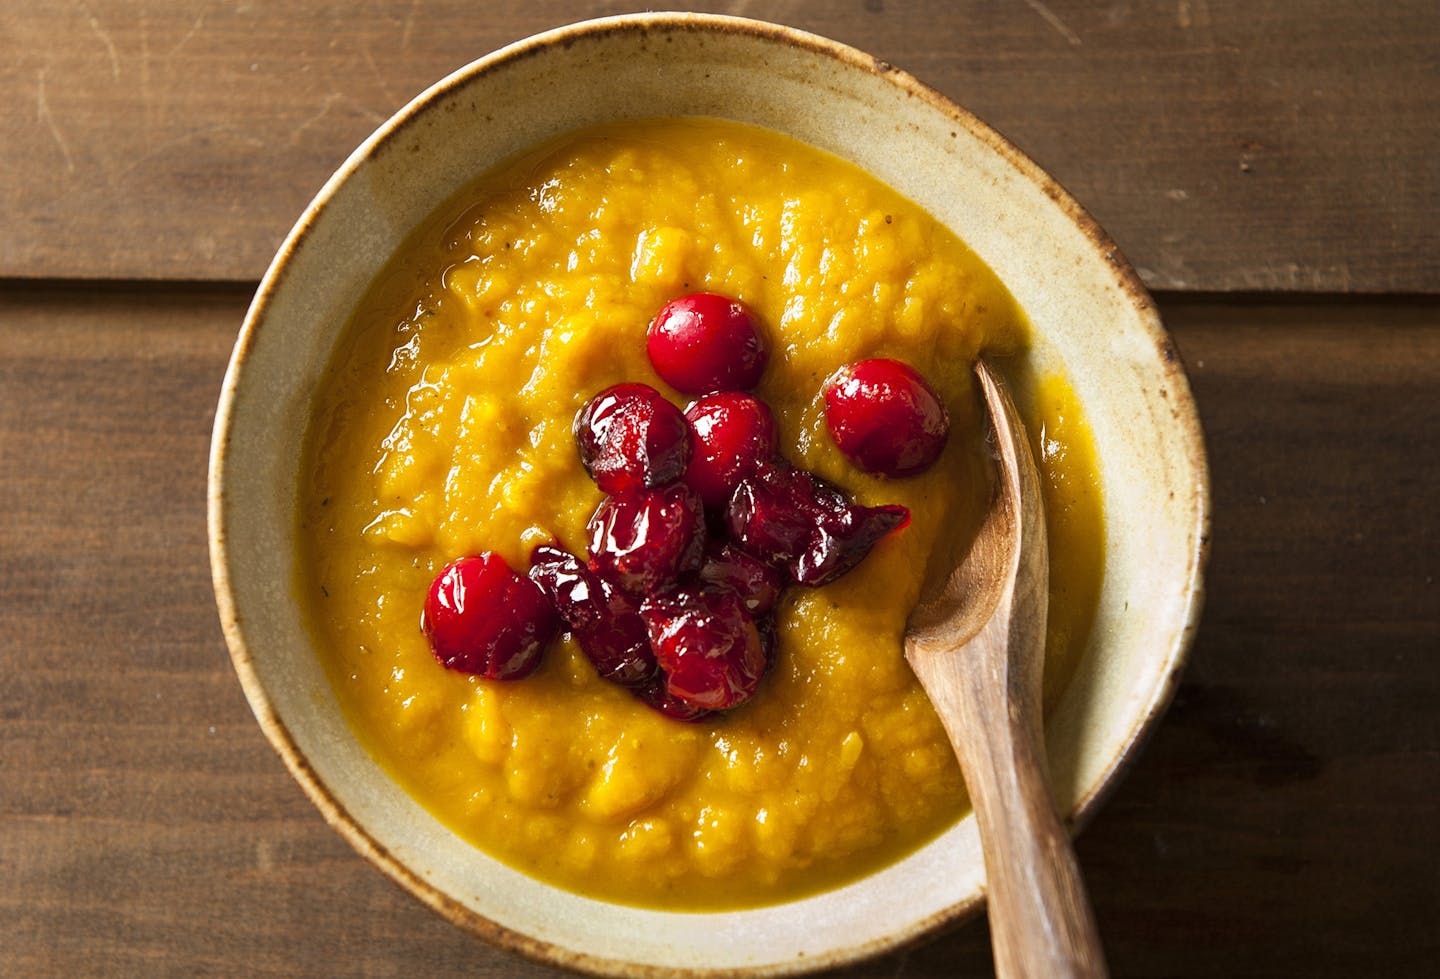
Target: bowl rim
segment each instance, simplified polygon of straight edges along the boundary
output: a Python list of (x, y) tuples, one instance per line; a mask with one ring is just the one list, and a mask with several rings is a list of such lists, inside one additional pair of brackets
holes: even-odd
[[(1164, 672), (1100, 780), (1080, 797), (1066, 821), (1073, 833), (1083, 828), (1138, 755), (1177, 690), (1200, 620), (1211, 533), (1211, 496), (1209, 468), (1199, 416), (1181, 359), (1137, 273), (1105, 231), (1070, 193), (997, 130), (954, 101), (902, 69), (847, 44), (792, 27), (744, 17), (690, 12), (663, 11), (615, 15), (575, 22), (515, 41), (460, 67), (415, 96), (367, 137), (325, 182), (288, 233), (259, 284), (240, 331), (223, 380), (212, 437), (207, 488), (207, 519), (212, 581), (223, 632), (236, 674), (259, 726), (296, 781), (325, 819), (357, 852), (412, 895), (452, 923), (490, 943), (539, 962), (604, 975), (686, 977), (736, 974), (740, 970), (640, 965), (572, 950), (499, 924), (456, 900), (412, 871), (352, 817), (312, 767), (274, 707), (251, 657), (231, 586), (224, 509), (225, 468), (239, 377), (273, 298), (285, 280), (292, 256), (304, 243), (334, 194), (382, 144), (395, 140), (434, 101), (480, 77), (558, 46), (568, 47), (583, 38), (671, 31), (743, 35), (822, 56), (876, 77), (925, 102), (987, 146), (1056, 204), (1112, 269), (1140, 323), (1159, 353), (1173, 416), (1195, 465), (1193, 549), (1189, 555), (1181, 628), (1166, 655)], [(946, 908), (897, 935), (743, 972), (756, 975), (797, 975), (839, 966), (914, 945), (966, 920), (984, 905), (984, 893)]]

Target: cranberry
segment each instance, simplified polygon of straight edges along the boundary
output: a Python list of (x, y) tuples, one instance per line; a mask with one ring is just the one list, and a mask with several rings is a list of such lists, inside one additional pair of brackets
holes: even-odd
[(753, 387), (762, 375), (768, 354), (755, 314), (741, 302), (716, 294), (696, 293), (673, 300), (663, 307), (649, 326), (647, 337), (647, 352), (654, 368), (664, 380), (679, 391), (695, 395)]
[(699, 399), (686, 409), (685, 417), (691, 425), (694, 447), (684, 479), (697, 491), (706, 505), (717, 509), (725, 507), (740, 481), (753, 473), (759, 464), (775, 457), (778, 439), (775, 421), (768, 405), (751, 395), (739, 392), (720, 392)]
[(689, 426), (679, 409), (652, 387), (638, 383), (624, 383), (607, 388), (591, 399), (576, 417), (574, 429), (582, 464), (600, 488), (609, 493), (660, 485), (677, 479), (685, 470), (690, 454)]
[(641, 609), (655, 654), (666, 675), (668, 693), (693, 706), (715, 710), (730, 709), (749, 699), (755, 692), (765, 671), (766, 657), (757, 628), (737, 595), (725, 589), (682, 588), (644, 600)]
[(712, 539), (707, 544), (703, 562), (698, 575), (702, 582), (732, 590), (740, 597), (747, 611), (753, 615), (763, 615), (773, 608), (785, 583), (781, 572), (774, 567), (747, 553), (735, 544), (720, 542)]
[(884, 358), (861, 361), (838, 369), (823, 385), (826, 421), (836, 445), (847, 458), (864, 471), (886, 476), (911, 476), (923, 471), (936, 461), (947, 442), (949, 415), (936, 393), (920, 374), (904, 363)]
[(636, 687), (633, 692), (643, 703), (662, 714), (673, 719), (690, 722), (698, 721), (713, 714), (712, 710), (690, 703), (671, 693), (663, 674), (642, 686)]
[(533, 550), (529, 577), (542, 588), (575, 640), (602, 678), (626, 686), (644, 685), (655, 677), (658, 668), (637, 603), (634, 599), (592, 571), (575, 556), (559, 548), (542, 545)]
[(635, 491), (605, 498), (589, 521), (591, 569), (633, 594), (644, 595), (676, 582), (683, 573), (696, 570), (700, 563), (705, 536), (703, 508), (699, 497), (686, 484), (678, 483), (656, 489)]
[(766, 465), (740, 484), (725, 515), (730, 536), (748, 552), (785, 569), (796, 583), (817, 587), (836, 579), (858, 564), (881, 537), (908, 524), (910, 511), (902, 506), (863, 507), (852, 504), (840, 490), (808, 472), (781, 465)]
[(756, 620), (756, 625), (765, 659), (766, 671), (773, 667), (778, 654), (778, 629), (773, 615), (764, 615)]
[(446, 667), (496, 680), (518, 679), (537, 669), (543, 649), (559, 629), (557, 619), (543, 591), (534, 582), (512, 570), (501, 556), (488, 552), (459, 559), (446, 566), (430, 585), (422, 616), (422, 627), (438, 660)]

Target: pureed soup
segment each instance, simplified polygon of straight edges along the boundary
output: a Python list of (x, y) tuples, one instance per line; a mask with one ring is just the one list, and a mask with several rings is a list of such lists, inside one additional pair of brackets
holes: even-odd
[[(962, 778), (937, 718), (902, 657), (901, 636), (928, 570), (946, 568), (972, 535), (990, 495), (990, 468), (971, 370), (977, 355), (1018, 355), (1026, 343), (1026, 322), (1004, 286), (954, 235), (910, 202), (853, 166), (775, 133), (712, 119), (630, 121), (586, 130), (547, 144), (485, 176), (417, 231), (359, 303), (317, 399), (303, 470), (298, 589), (338, 696), (358, 736), (401, 785), (455, 832), (522, 872), (597, 898), (680, 910), (757, 906), (839, 885), (899, 858), (955, 822), (967, 810)], [(773, 408), (784, 457), (845, 489), (859, 504), (908, 506), (911, 524), (883, 538), (853, 572), (821, 588), (788, 587), (775, 613), (775, 662), (748, 703), (689, 723), (663, 716), (600, 675), (568, 634), (550, 646), (538, 671), (518, 681), (489, 681), (441, 666), (420, 626), (428, 586), (442, 568), (459, 557), (494, 551), (523, 574), (534, 547), (554, 544), (585, 557), (586, 525), (603, 496), (580, 465), (572, 422), (595, 393), (620, 382), (650, 383), (683, 408), (688, 400), (658, 378), (646, 354), (646, 326), (667, 301), (702, 290), (743, 300), (761, 320), (771, 354), (755, 393)], [(1031, 416), (1046, 493), (1053, 571), (1046, 702), (1057, 698), (1087, 637), (1103, 565), (1098, 485), (1089, 434), (1062, 379), (1030, 384)], [(873, 356), (900, 360), (921, 371), (951, 412), (950, 438), (937, 464), (902, 480), (865, 475), (836, 450), (826, 426), (821, 385), (838, 367)]]

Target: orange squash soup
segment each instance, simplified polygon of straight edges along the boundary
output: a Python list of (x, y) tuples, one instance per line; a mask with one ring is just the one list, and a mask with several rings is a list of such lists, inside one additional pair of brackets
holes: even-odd
[[(756, 906), (835, 887), (897, 859), (953, 824), (968, 809), (962, 779), (941, 726), (901, 655), (903, 627), (927, 577), (963, 550), (989, 498), (991, 468), (971, 366), (982, 351), (1022, 367), (1027, 323), (1002, 283), (957, 237), (916, 206), (859, 169), (785, 137), (726, 121), (679, 119), (620, 122), (559, 138), (483, 176), (415, 233), (363, 297), (318, 392), (302, 470), (298, 591), (337, 694), (358, 737), (413, 797), (456, 833), (514, 868), (564, 888), (616, 902), (696, 911)], [(749, 702), (690, 724), (663, 716), (599, 675), (569, 635), (552, 643), (536, 673), (517, 681), (489, 681), (442, 667), (420, 628), (430, 581), (455, 558), (490, 550), (523, 573), (534, 546), (556, 543), (584, 557), (587, 521), (603, 497), (579, 462), (571, 423), (596, 392), (619, 382), (647, 382), (683, 408), (688, 399), (663, 384), (646, 357), (646, 326), (667, 300), (699, 290), (737, 298), (757, 313), (769, 340), (770, 359), (755, 393), (773, 408), (784, 457), (838, 485), (864, 505), (904, 504), (911, 524), (881, 540), (853, 572), (821, 588), (788, 587), (776, 611), (776, 661)], [(1099, 491), (1089, 433), (1063, 378), (1029, 381), (1031, 422), (1045, 485), (1053, 564), (1046, 699), (1055, 702), (1086, 639), (1103, 568)], [(940, 460), (922, 475), (892, 480), (864, 474), (837, 451), (826, 428), (820, 384), (840, 366), (868, 357), (896, 358), (920, 370), (949, 409), (952, 430)]]

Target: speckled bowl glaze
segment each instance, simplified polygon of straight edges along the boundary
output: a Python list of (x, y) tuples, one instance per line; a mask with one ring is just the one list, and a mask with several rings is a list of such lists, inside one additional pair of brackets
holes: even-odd
[(1208, 520), (1208, 478), (1198, 422), (1183, 369), (1146, 292), (1112, 243), (1067, 193), (991, 128), (902, 71), (848, 47), (801, 32), (753, 21), (690, 14), (650, 14), (586, 22), (527, 39), (476, 61), (417, 97), (354, 152), (300, 218), (261, 283), (225, 376), (212, 445), (209, 504), (212, 567), (219, 610), (237, 673), (264, 732), (324, 815), (364, 856), (445, 917), (493, 942), (539, 959), (604, 974), (798, 973), (849, 962), (922, 938), (975, 912), (983, 902), (984, 869), (972, 818), (899, 863), (848, 886), (796, 902), (736, 913), (678, 914), (602, 903), (541, 884), (489, 858), (447, 830), (385, 775), (348, 728), (291, 595), (299, 459), (313, 393), (354, 303), (410, 230), (480, 171), (533, 144), (575, 127), (631, 116), (714, 115), (772, 128), (848, 159), (913, 199), (964, 239), (1006, 282), (1034, 325), (1034, 366), (1066, 373), (1086, 410), (1098, 450), (1105, 497), (1107, 565), (1092, 643), (1046, 731), (1057, 799), (1073, 822), (1091, 813), (1171, 698), (1198, 616)]

